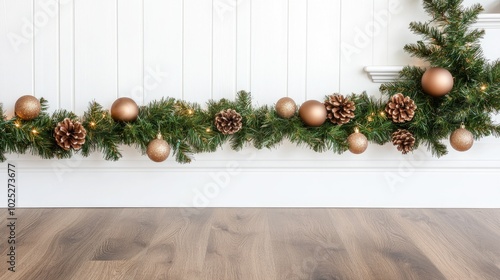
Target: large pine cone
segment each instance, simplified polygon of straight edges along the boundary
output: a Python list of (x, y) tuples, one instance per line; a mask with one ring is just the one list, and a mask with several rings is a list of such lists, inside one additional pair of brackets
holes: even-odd
[(336, 94), (329, 96), (328, 100), (325, 101), (324, 104), (327, 111), (327, 117), (332, 123), (341, 125), (349, 122), (355, 116), (354, 112), (356, 108), (355, 103), (349, 99), (339, 94)]
[(386, 106), (385, 110), (389, 118), (391, 118), (393, 122), (398, 123), (403, 123), (407, 121), (411, 121), (413, 118), (417, 107), (415, 103), (409, 96), (404, 97), (402, 93), (398, 93), (392, 96)]
[(393, 133), (392, 136), (392, 143), (396, 146), (397, 146), (398, 151), (400, 151), (404, 154), (406, 154), (411, 151), (412, 151), (415, 143), (415, 139), (411, 132), (405, 129), (399, 129)]
[(226, 135), (230, 135), (235, 133), (239, 131), (242, 127), (242, 117), (239, 113), (234, 110), (230, 109), (226, 109), (228, 110), (223, 110), (216, 114), (215, 119), (215, 124), (218, 130), (222, 133)]
[(54, 130), (55, 134), (54, 135), (56, 142), (59, 146), (65, 150), (71, 150), (69, 149), (79, 150), (85, 142), (86, 133), (85, 129), (81, 123), (77, 121), (73, 121), (66, 117), (63, 121), (58, 123)]

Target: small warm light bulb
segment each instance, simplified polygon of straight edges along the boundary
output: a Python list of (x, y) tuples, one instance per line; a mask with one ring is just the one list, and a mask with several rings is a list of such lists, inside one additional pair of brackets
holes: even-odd
[(95, 127), (96, 123), (92, 121), (91, 123), (90, 121), (90, 126), (93, 127)]
[(373, 112), (372, 111), (371, 116), (375, 116), (375, 112)]
[(191, 109), (189, 109), (188, 112), (189, 115), (191, 115), (195, 112)]
[(383, 111), (382, 111), (378, 114), (382, 117), (385, 118), (386, 117), (386, 113)]
[(483, 85), (479, 88), (483, 91), (485, 91), (487, 88), (487, 86), (485, 85)]
[(38, 134), (38, 131), (36, 129), (32, 129), (31, 133), (32, 132), (34, 134)]
[(211, 132), (211, 128), (207, 127), (209, 128), (206, 128), (206, 132), (209, 133)]
[(372, 122), (373, 120), (374, 119), (370, 116), (368, 116), (367, 120), (369, 121), (367, 122)]
[(15, 122), (14, 126), (15, 125), (18, 129), (20, 127), (20, 123), (19, 122)]

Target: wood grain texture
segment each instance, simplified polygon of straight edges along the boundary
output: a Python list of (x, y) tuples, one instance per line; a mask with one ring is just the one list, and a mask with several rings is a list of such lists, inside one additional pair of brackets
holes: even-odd
[[(498, 279), (500, 272), (500, 209), (294, 209), (272, 208), (212, 208), (200, 209), (178, 208), (107, 208), (103, 209), (17, 209), (17, 273), (6, 271), (6, 237), (2, 242), (0, 279), (83, 279), (87, 280), (100, 279), (231, 279), (313, 279), (317, 280), (340, 279)], [(0, 220), (6, 221), (6, 211), (1, 211)], [(6, 228), (2, 227), (1, 236), (6, 236)]]

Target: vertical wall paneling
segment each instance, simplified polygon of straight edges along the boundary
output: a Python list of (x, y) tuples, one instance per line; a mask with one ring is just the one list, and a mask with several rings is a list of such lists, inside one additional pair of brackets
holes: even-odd
[(339, 82), (340, 72), (339, 68), (340, 64), (340, 31), (341, 21), (345, 16), (341, 15), (341, 1), (318, 0), (316, 1), (309, 1), (308, 5), (307, 40), (307, 99), (321, 99), (328, 94), (339, 91), (340, 81)]
[(212, 97), (215, 99), (226, 98), (234, 98), (236, 90), (236, 46), (237, 40), (236, 28), (237, 6), (240, 1), (236, 0), (213, 0), (213, 71), (213, 93)]
[(75, 17), (74, 19), (75, 11), (74, 0), (59, 0), (59, 49), (59, 66), (59, 107), (68, 110), (75, 110), (75, 69), (74, 65), (75, 59), (75, 33), (74, 35), (75, 27)]
[(416, 58), (413, 58), (403, 50), (404, 45), (408, 43), (413, 43), (422, 38), (414, 34), (408, 29), (410, 21), (421, 21), (420, 18), (425, 20), (428, 18), (423, 9), (421, 1), (407, 1), (389, 0), (388, 5), (388, 9), (392, 16), (388, 31), (387, 49), (388, 55), (388, 65), (422, 64), (422, 61)]
[(383, 1), (373, 1), (373, 14), (372, 19), (373, 25), (377, 24), (379, 27), (377, 31), (373, 33), (372, 42), (373, 45), (371, 49), (372, 53), (372, 60), (371, 65), (387, 65), (388, 61), (387, 41), (388, 39), (388, 29), (390, 24), (392, 20), (395, 15), (392, 9), (389, 10), (389, 0)]
[(88, 102), (94, 99), (105, 107), (110, 107), (113, 102), (118, 96), (117, 87), (117, 12), (116, 1), (88, 0), (83, 1), (75, 1), (75, 106), (75, 110), (77, 114), (82, 114), (88, 107)]
[(0, 56), (1, 60), (0, 65), (0, 102), (4, 104), (4, 110), (9, 117), (14, 115), (14, 105), (16, 100), (22, 95), (26, 95), (33, 94), (33, 37), (34, 33), (33, 12), (33, 4), (32, 0), (17, 0), (15, 1), (3, 1), (0, 5)]
[(143, 0), (117, 0), (117, 24), (118, 56), (117, 60), (118, 90), (118, 95), (132, 98), (139, 104), (143, 103), (144, 96), (143, 53)]
[(191, 101), (200, 101), (204, 102), (212, 97), (213, 83), (212, 71), (213, 49), (213, 40), (212, 42), (213, 30), (213, 1), (184, 0), (184, 43), (183, 78), (184, 99)]
[[(340, 84), (340, 93), (343, 94), (359, 93), (365, 90), (374, 88), (373, 93), (378, 94), (378, 86), (373, 84), (367, 77), (365, 72), (358, 65), (369, 64), (372, 60), (373, 38), (378, 35), (383, 26), (377, 15), (377, 21), (374, 20), (373, 7), (373, 0), (358, 0), (356, 1), (343, 1), (341, 6), (342, 22), (341, 29), (340, 70), (339, 76)], [(344, 15), (355, 15), (355, 17)], [(359, 8), (361, 5), (363, 9)]]
[(264, 0), (252, 0), (252, 16), (251, 21), (252, 27), (251, 58), (252, 84), (251, 86), (253, 95), (260, 104), (271, 104), (275, 102), (276, 96), (286, 96), (287, 82), (287, 37), (288, 19), (287, 12), (288, 0), (282, 0), (268, 1)]
[(252, 91), (251, 86), (251, 10), (252, 0), (236, 0), (236, 8), (235, 6), (236, 14), (236, 50), (237, 54), (236, 69), (236, 91), (244, 90), (248, 91)]
[(170, 1), (156, 0), (144, 0), (144, 6), (144, 97), (146, 104), (153, 100), (165, 97), (182, 98), (183, 64), (182, 66), (183, 54), (183, 0), (174, 0)]
[(307, 28), (307, 22), (308, 0), (288, 0), (288, 28), (287, 32), (288, 40), (287, 44), (288, 48), (287, 53), (288, 66), (287, 73), (287, 95), (292, 98), (298, 103), (304, 103), (306, 96), (306, 66), (307, 62), (306, 57), (307, 51), (306, 44), (307, 36), (306, 32)]
[(49, 110), (54, 110), (59, 109), (59, 19), (59, 7), (58, 2), (54, 1), (34, 0), (34, 21), (35, 25), (34, 50), (33, 72), (34, 74), (34, 92), (36, 97), (42, 97), (48, 100), (49, 104)]

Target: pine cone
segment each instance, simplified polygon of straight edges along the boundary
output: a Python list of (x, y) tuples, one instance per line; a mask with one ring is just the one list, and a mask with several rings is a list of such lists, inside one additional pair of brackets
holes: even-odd
[(349, 99), (339, 94), (335, 94), (328, 97), (330, 98), (324, 102), (327, 112), (327, 117), (332, 123), (341, 125), (349, 122), (355, 116), (354, 112), (356, 108), (355, 103)]
[(415, 139), (411, 132), (405, 129), (399, 129), (393, 133), (392, 136), (392, 143), (396, 146), (397, 146), (398, 151), (400, 151), (404, 154), (406, 154), (411, 151), (412, 151), (415, 143)]
[(235, 133), (239, 131), (242, 127), (242, 117), (239, 113), (234, 110), (230, 109), (226, 109), (228, 110), (223, 110), (216, 114), (215, 119), (215, 124), (218, 130), (222, 133), (226, 135), (230, 135)]
[(417, 107), (414, 102), (409, 96), (404, 97), (402, 93), (398, 93), (392, 96), (386, 106), (385, 110), (389, 118), (391, 118), (393, 122), (398, 123), (403, 123), (407, 121), (411, 121), (413, 119), (415, 111)]
[(65, 150), (71, 150), (69, 149), (79, 150), (85, 142), (86, 133), (85, 129), (81, 123), (77, 121), (73, 121), (66, 117), (63, 121), (58, 123), (54, 130), (55, 134), (54, 135), (56, 142), (59, 146)]

